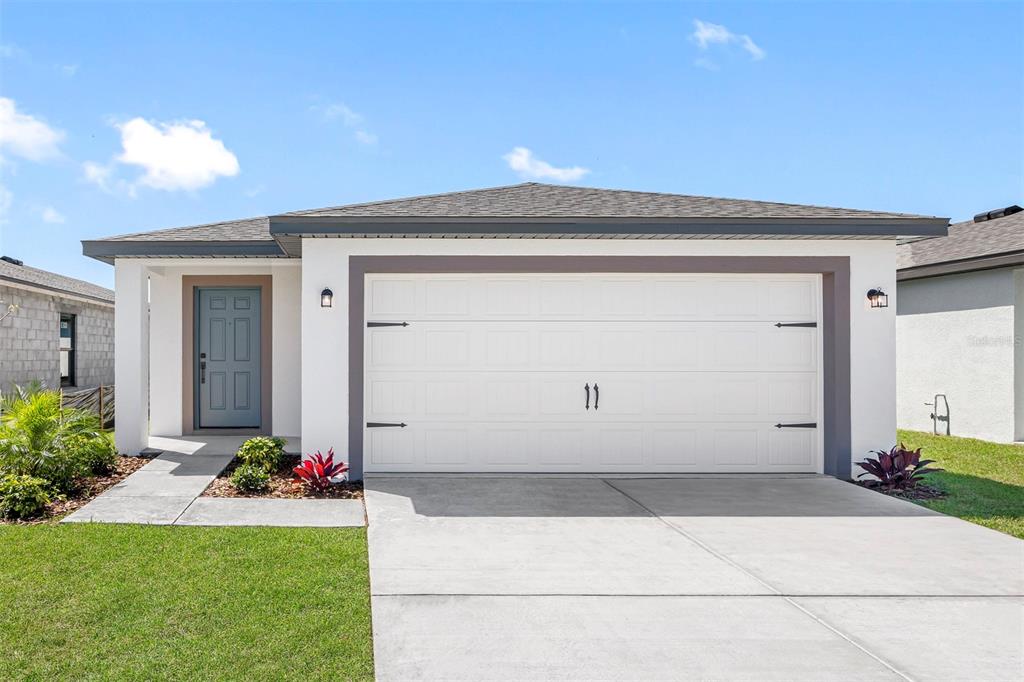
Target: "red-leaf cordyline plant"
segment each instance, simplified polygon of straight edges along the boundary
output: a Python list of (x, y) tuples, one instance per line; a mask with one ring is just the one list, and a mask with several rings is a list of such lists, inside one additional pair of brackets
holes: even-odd
[(890, 451), (875, 451), (877, 458), (867, 458), (863, 461), (856, 464), (865, 471), (858, 478), (870, 475), (878, 479), (878, 484), (881, 488), (902, 490), (916, 486), (920, 482), (923, 474), (943, 470), (936, 468), (927, 468), (934, 460), (921, 460), (921, 449), (908, 450), (901, 444), (893, 447)]
[(326, 458), (318, 451), (308, 459), (304, 459), (299, 466), (294, 467), (293, 471), (296, 476), (296, 480), (304, 485), (312, 492), (322, 492), (336, 481), (332, 480), (350, 470), (345, 462), (334, 462), (333, 448), (328, 451)]

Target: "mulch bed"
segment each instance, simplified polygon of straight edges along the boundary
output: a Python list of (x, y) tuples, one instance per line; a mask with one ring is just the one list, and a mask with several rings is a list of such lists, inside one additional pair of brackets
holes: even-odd
[(65, 497), (57, 499), (47, 505), (45, 512), (41, 516), (25, 520), (0, 519), (0, 524), (19, 525), (31, 525), (54, 522), (82, 507), (96, 497), (150, 462), (150, 458), (120, 456), (115, 466), (115, 470), (108, 474), (89, 477), (80, 480), (77, 489), (72, 493)]
[(946, 493), (935, 487), (922, 483), (910, 488), (902, 490), (896, 489), (887, 489), (880, 486), (875, 482), (857, 482), (858, 485), (890, 496), (910, 500), (928, 500), (946, 497)]
[(325, 492), (316, 494), (308, 492), (304, 486), (294, 480), (293, 467), (298, 466), (301, 460), (300, 455), (286, 455), (280, 468), (271, 474), (269, 487), (266, 491), (252, 493), (239, 491), (230, 482), (230, 477), (235, 468), (240, 465), (239, 460), (233, 459), (228, 465), (203, 493), (203, 497), (264, 498), (310, 498), (333, 499), (363, 499), (363, 487), (361, 482), (342, 482), (331, 486)]

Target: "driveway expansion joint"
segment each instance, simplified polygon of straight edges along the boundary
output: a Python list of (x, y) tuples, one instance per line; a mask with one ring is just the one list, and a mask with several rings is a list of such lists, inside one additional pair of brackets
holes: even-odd
[(715, 550), (700, 540), (665, 519), (638, 500), (616, 486), (607, 479), (601, 478), (602, 482), (618, 492), (681, 535), (722, 561), (742, 572), (774, 592), (778, 596), (805, 615), (829, 630), (885, 667), (908, 682), (913, 680), (889, 662), (873, 652), (847, 634), (806, 609), (773, 585), (735, 561)]

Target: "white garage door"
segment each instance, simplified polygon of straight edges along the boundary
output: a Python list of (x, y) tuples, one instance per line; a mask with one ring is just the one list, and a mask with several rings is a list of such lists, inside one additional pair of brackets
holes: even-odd
[(548, 274), (456, 275), (367, 275), (365, 308), (364, 459), (367, 472), (820, 472), (819, 276), (813, 275)]

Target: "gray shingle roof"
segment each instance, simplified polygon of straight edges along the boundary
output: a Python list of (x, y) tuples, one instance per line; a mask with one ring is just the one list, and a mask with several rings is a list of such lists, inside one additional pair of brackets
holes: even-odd
[(901, 244), (897, 251), (897, 266), (899, 270), (1013, 253), (1024, 252), (1024, 211), (1008, 216), (976, 223), (971, 220), (953, 224), (948, 229), (948, 236), (928, 238)]
[[(873, 238), (880, 236), (935, 234), (945, 230), (946, 219), (909, 214), (647, 192), (526, 183), (515, 185), (364, 203), (124, 235), (82, 242), (85, 254), (109, 262), (118, 256), (167, 257), (262, 257), (298, 256), (301, 250), (301, 235), (373, 236), (538, 236), (561, 237), (586, 236), (651, 238), (657, 236), (784, 238), (792, 236), (814, 237)], [(503, 229), (491, 229), (492, 225), (501, 223)]]
[(269, 230), (269, 217), (256, 217), (251, 218), (145, 232), (121, 235), (106, 238), (101, 241), (251, 241), (272, 240)]
[(312, 217), (449, 218), (623, 218), (719, 218), (752, 219), (777, 218), (811, 219), (920, 218), (925, 216), (897, 213), (661, 193), (530, 183), (292, 212), (283, 215)]
[(95, 299), (106, 302), (113, 303), (114, 299), (114, 291), (85, 281), (23, 265), (19, 266), (0, 259), (0, 284), (7, 282), (20, 283), (36, 287), (52, 290), (56, 293), (65, 293)]

